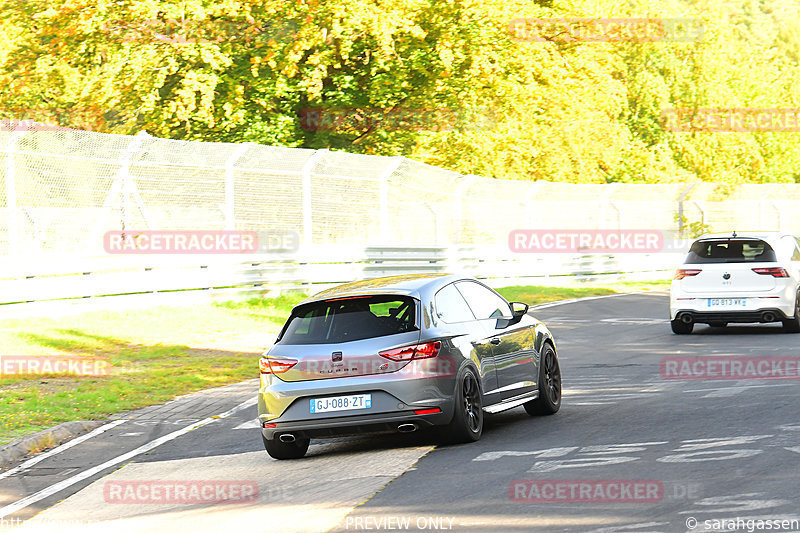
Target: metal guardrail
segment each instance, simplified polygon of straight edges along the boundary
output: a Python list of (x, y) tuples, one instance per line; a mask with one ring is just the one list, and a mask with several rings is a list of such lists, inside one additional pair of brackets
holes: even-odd
[(245, 256), (119, 256), (47, 261), (32, 259), (0, 269), (0, 304), (101, 297), (105, 296), (188, 291), (224, 291), (234, 297), (294, 289), (313, 291), (316, 287), (355, 280), (400, 274), (457, 272), (492, 280), (494, 285), (536, 284), (557, 279), (588, 279), (598, 276), (618, 276), (650, 274), (650, 279), (665, 278), (682, 257), (681, 253), (632, 254), (515, 254), (492, 246), (399, 248), (395, 247), (332, 247), (318, 246), (304, 253), (251, 255)]

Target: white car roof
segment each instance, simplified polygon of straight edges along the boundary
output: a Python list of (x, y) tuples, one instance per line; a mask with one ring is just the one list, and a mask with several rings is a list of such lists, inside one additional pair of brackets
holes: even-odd
[(723, 239), (737, 238), (738, 239), (748, 239), (752, 238), (759, 239), (770, 242), (774, 242), (784, 237), (796, 237), (792, 234), (783, 232), (743, 232), (735, 231), (737, 232), (705, 234), (696, 239), (696, 241), (702, 240)]

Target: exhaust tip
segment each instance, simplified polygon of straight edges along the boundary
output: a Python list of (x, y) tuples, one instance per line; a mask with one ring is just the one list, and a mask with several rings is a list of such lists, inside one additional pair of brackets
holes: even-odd
[(685, 324), (691, 324), (693, 321), (692, 315), (688, 313), (684, 313), (684, 314), (680, 316), (680, 321)]
[(400, 424), (397, 428), (399, 432), (404, 433), (408, 433), (416, 431), (417, 427), (415, 424)]
[(762, 321), (765, 322), (771, 322), (775, 321), (775, 317), (774, 313), (769, 312), (765, 312), (762, 316)]
[(279, 438), (280, 442), (287, 443), (295, 442), (296, 438), (293, 434), (283, 434), (279, 436)]

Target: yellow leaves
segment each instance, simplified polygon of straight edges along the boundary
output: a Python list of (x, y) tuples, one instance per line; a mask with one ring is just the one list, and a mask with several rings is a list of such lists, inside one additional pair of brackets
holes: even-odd
[(251, 75), (255, 78), (259, 78), (259, 69), (262, 62), (267, 62), (264, 58), (258, 56), (250, 57), (250, 69)]
[(453, 66), (454, 54), (452, 49), (448, 47), (445, 43), (437, 43), (437, 52), (439, 57), (445, 69), (445, 74), (449, 75), (450, 72)]
[(178, 88), (175, 92), (175, 116), (179, 121), (187, 122), (192, 119), (202, 121), (211, 126), (215, 125), (213, 112), (214, 106), (215, 89), (218, 80), (216, 76), (206, 73), (195, 71), (189, 71), (183, 78)]

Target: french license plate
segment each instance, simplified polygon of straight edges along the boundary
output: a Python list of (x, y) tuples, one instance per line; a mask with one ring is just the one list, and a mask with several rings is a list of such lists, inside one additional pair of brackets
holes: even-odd
[(371, 394), (358, 394), (354, 395), (348, 395), (314, 399), (310, 399), (310, 413), (313, 414), (336, 411), (369, 409), (371, 406)]
[(707, 304), (709, 308), (718, 307), (739, 307), (744, 308), (747, 304), (746, 299), (742, 298), (737, 299), (727, 298), (708, 298)]

